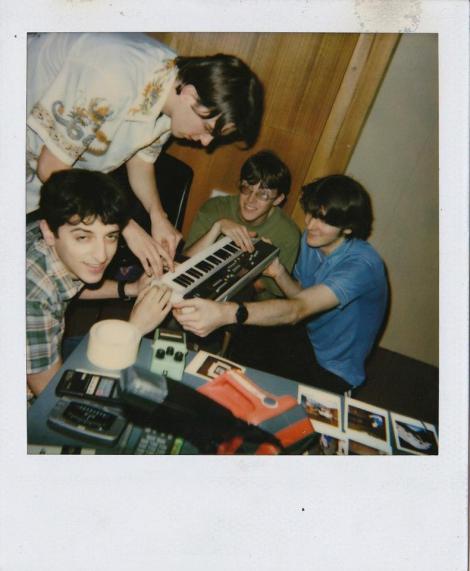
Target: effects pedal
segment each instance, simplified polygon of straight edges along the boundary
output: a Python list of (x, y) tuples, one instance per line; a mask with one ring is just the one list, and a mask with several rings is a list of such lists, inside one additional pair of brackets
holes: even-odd
[(182, 378), (185, 366), (185, 358), (188, 351), (186, 344), (186, 334), (182, 331), (176, 331), (160, 328), (155, 331), (154, 340), (152, 346), (152, 358), (150, 367), (151, 371), (167, 377), (174, 380), (181, 380)]

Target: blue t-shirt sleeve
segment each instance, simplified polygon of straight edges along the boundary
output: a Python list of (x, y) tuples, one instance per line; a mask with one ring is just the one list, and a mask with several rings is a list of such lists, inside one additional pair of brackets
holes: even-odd
[(340, 303), (339, 308), (344, 307), (357, 298), (366, 294), (374, 289), (376, 280), (374, 278), (375, 273), (370, 262), (362, 257), (352, 257), (351, 259), (345, 260), (336, 268), (321, 282), (333, 291)]

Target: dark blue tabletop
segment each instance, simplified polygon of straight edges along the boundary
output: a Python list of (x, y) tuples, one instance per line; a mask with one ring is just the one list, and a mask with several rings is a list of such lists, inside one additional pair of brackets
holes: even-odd
[[(71, 355), (67, 358), (63, 365), (53, 378), (28, 411), (27, 426), (28, 444), (33, 444), (55, 446), (71, 446), (96, 448), (70, 436), (62, 434), (50, 428), (47, 424), (47, 419), (58, 399), (55, 393), (56, 386), (64, 372), (68, 369), (77, 369), (107, 376), (119, 376), (120, 370), (99, 369), (87, 359), (86, 352), (88, 341), (87, 335)], [(268, 392), (278, 395), (290, 395), (297, 398), (298, 383), (254, 369), (246, 368), (246, 375)], [(150, 339), (144, 338), (141, 343), (136, 364), (144, 368), (150, 369), (152, 343)], [(206, 382), (203, 378), (184, 372), (182, 382), (196, 389)], [(186, 365), (190, 362), (197, 353), (190, 351), (186, 357)], [(103, 449), (104, 453), (113, 453), (112, 450)]]

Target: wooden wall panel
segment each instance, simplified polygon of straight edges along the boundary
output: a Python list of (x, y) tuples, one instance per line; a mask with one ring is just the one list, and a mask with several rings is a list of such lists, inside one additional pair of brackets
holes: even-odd
[[(316, 149), (306, 176), (307, 181), (330, 174), (344, 172), (352, 154), (356, 142), (399, 38), (399, 34), (365, 34), (360, 36), (343, 80), (332, 107), (319, 143)], [(304, 216), (298, 201), (292, 212), (292, 217), (302, 229)]]
[[(293, 186), (285, 208), (302, 228), (303, 218), (297, 205), (300, 186), (318, 174), (326, 163), (344, 169), (344, 147), (354, 143), (365, 116), (363, 111), (368, 109), (378, 84), (374, 79), (371, 87), (361, 87), (361, 81), (373, 78), (373, 66), (377, 63), (376, 77), (381, 78), (384, 69), (379, 56), (384, 44), (375, 40), (376, 36), (353, 34), (273, 33), (154, 33), (150, 34), (169, 45), (181, 55), (203, 55), (221, 52), (239, 56), (255, 71), (265, 86), (265, 110), (260, 136), (254, 148), (246, 151), (239, 145), (220, 146), (211, 153), (176, 143), (170, 145), (168, 152), (189, 164), (194, 169), (194, 179), (187, 207), (183, 231), (186, 235), (196, 212), (215, 188), (232, 193), (236, 192), (240, 167), (249, 155), (261, 149), (272, 149), (285, 161), (293, 174)], [(343, 157), (332, 161), (330, 155), (337, 152)], [(391, 51), (386, 49), (382, 59), (388, 61)], [(361, 75), (365, 65), (369, 69), (365, 75)], [(359, 118), (352, 117), (357, 109)]]

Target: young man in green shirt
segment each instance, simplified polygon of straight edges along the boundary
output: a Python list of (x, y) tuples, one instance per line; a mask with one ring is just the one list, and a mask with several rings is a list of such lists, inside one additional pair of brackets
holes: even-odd
[[(247, 251), (253, 251), (251, 238), (257, 236), (269, 239), (273, 244), (280, 248), (279, 260), (291, 272), (297, 257), (300, 237), (300, 232), (297, 226), (284, 212), (280, 207), (290, 191), (291, 175), (286, 165), (272, 151), (261, 151), (247, 159), (241, 168), (239, 194), (209, 199), (200, 209), (191, 227), (186, 244), (185, 255), (192, 256), (210, 246), (222, 235), (230, 236), (238, 246)], [(255, 284), (256, 300), (269, 299), (284, 296), (272, 278), (262, 276)]]

